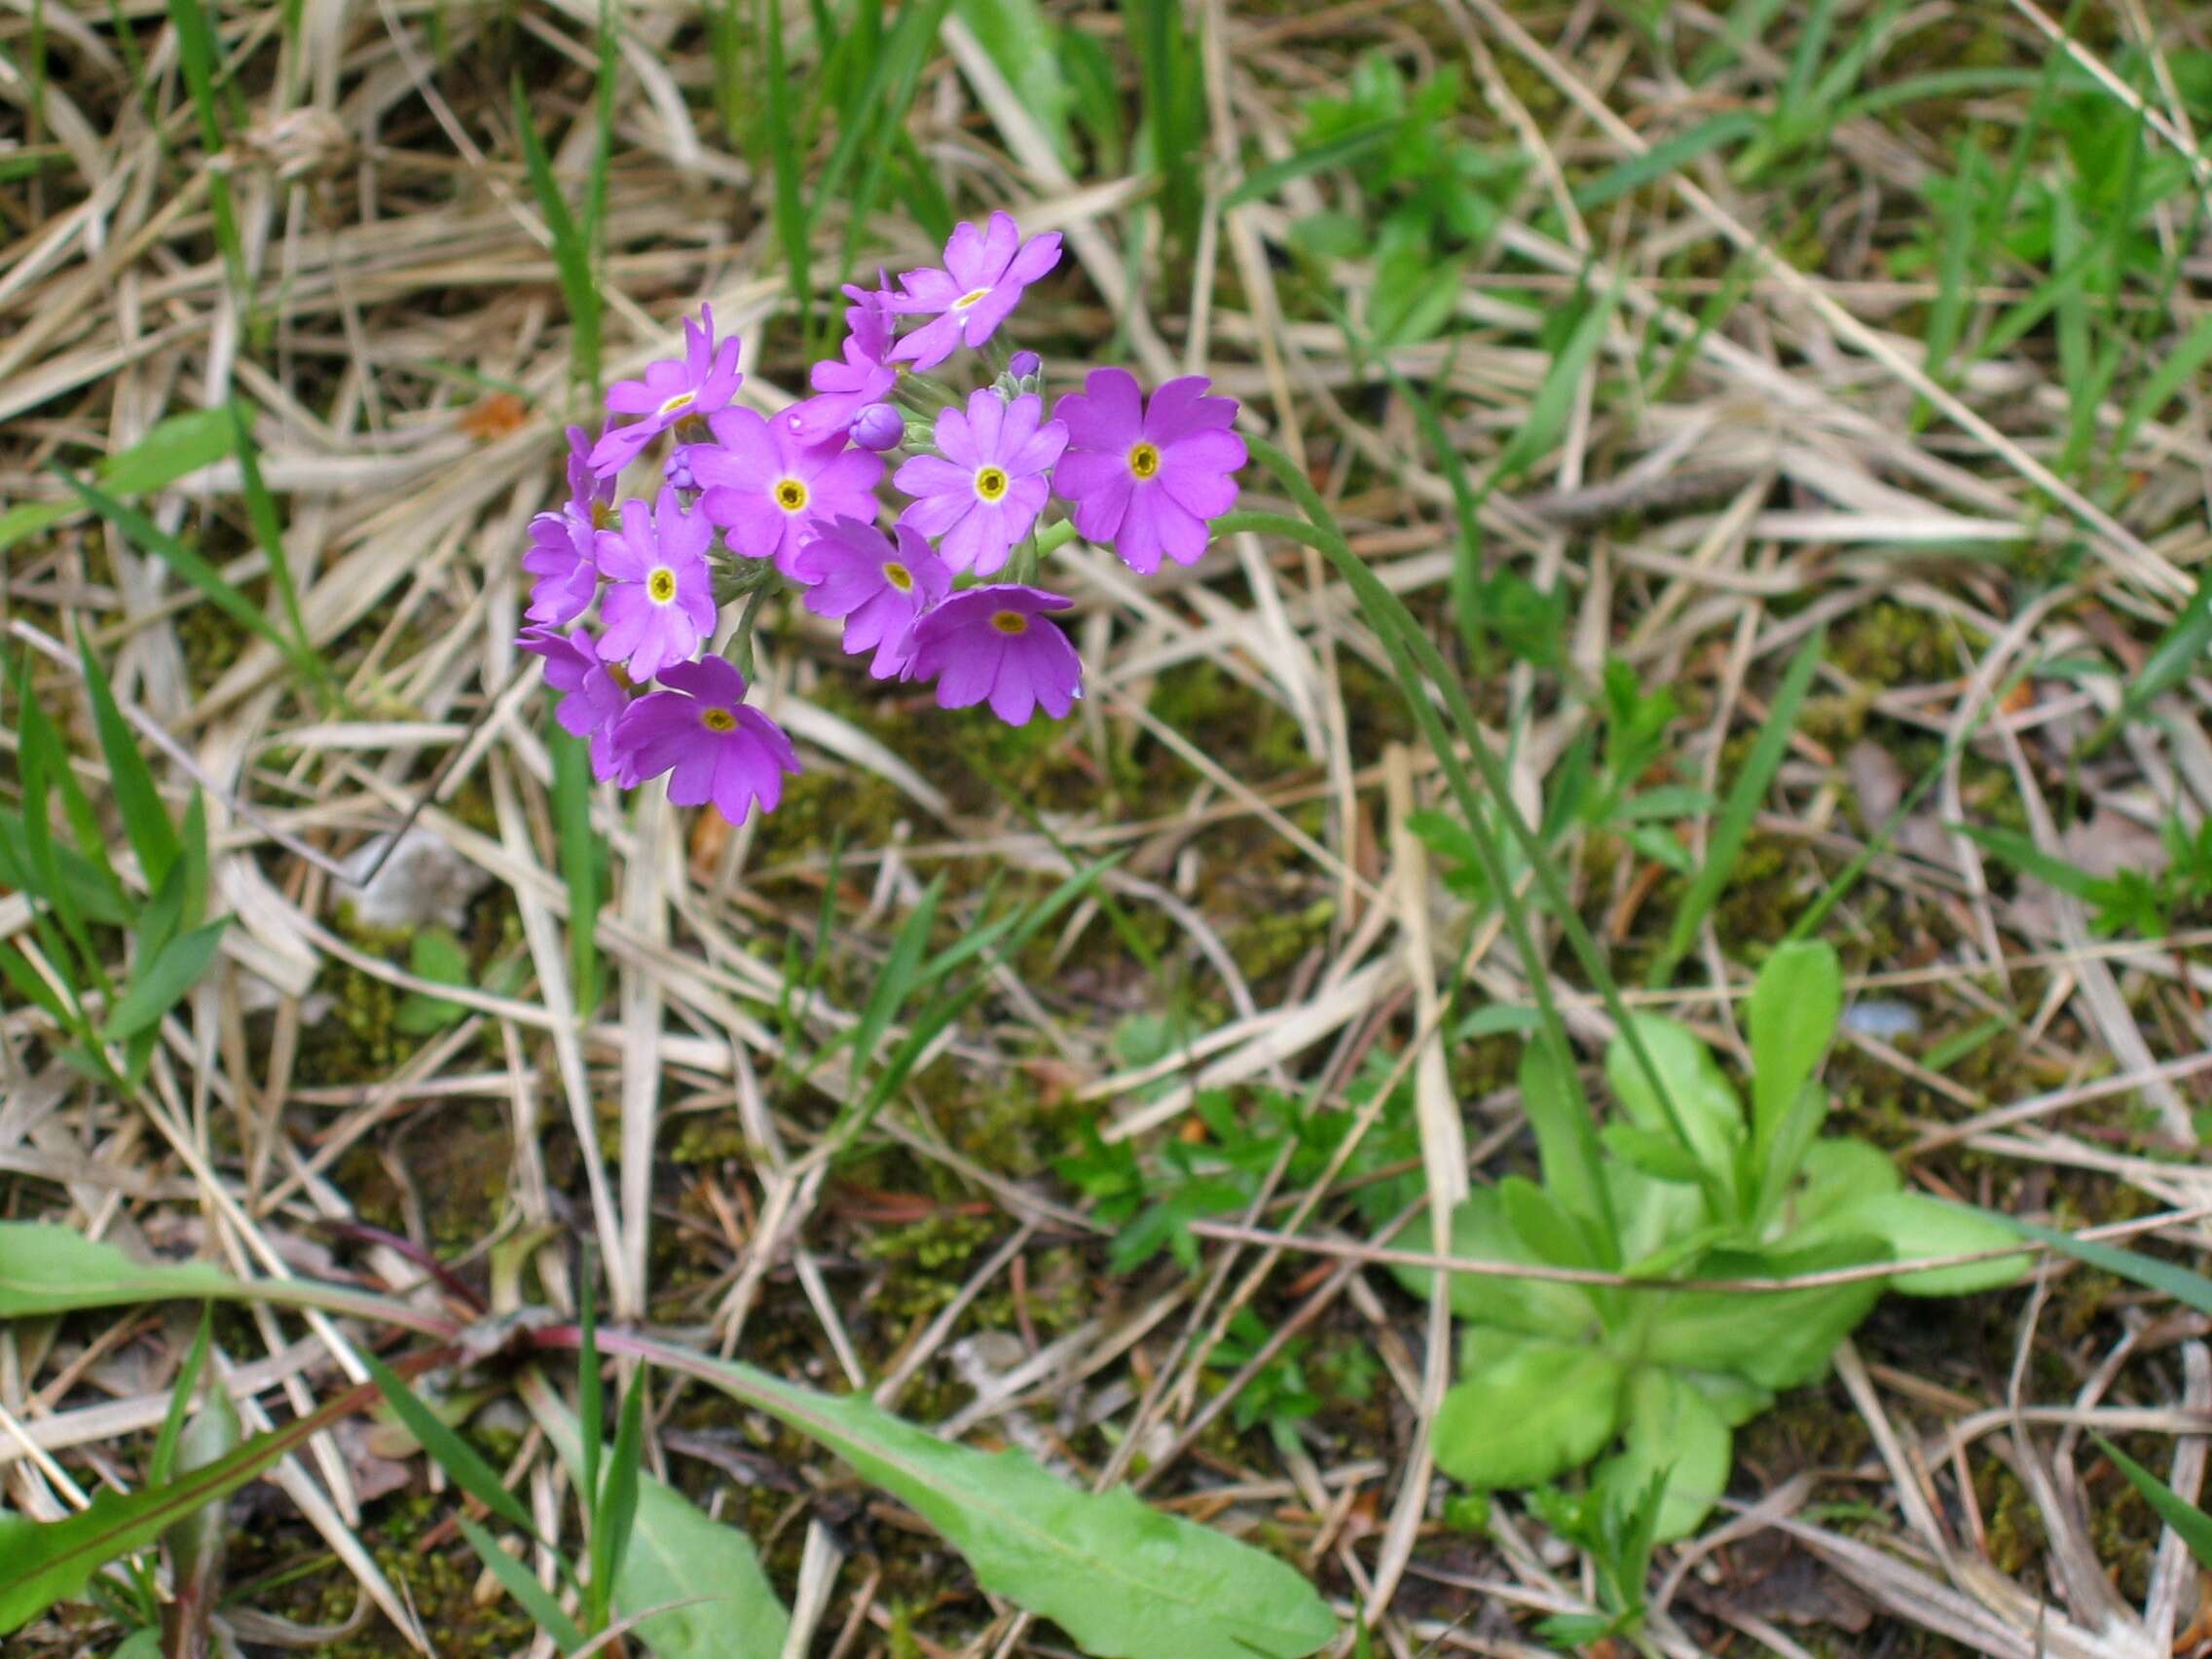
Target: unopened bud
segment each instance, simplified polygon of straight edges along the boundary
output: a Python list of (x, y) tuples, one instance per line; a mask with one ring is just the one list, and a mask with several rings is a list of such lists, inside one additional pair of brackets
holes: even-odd
[(865, 408), (855, 420), (850, 429), (851, 439), (861, 447), (875, 452), (887, 451), (899, 445), (905, 436), (905, 422), (898, 410), (885, 403), (877, 403)]
[(1040, 353), (1025, 350), (1014, 352), (1009, 361), (1008, 370), (1017, 381), (1024, 381), (1042, 374), (1042, 362)]

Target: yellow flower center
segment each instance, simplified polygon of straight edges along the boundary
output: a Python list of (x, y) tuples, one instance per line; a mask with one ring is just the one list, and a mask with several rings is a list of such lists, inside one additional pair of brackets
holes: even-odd
[(702, 725), (708, 730), (719, 733), (725, 733), (734, 729), (737, 724), (736, 717), (730, 710), (720, 707), (709, 707), (703, 711), (700, 718)]
[(984, 299), (988, 293), (986, 289), (977, 289), (965, 294), (954, 303), (953, 309), (957, 311), (965, 311)]
[(914, 584), (913, 576), (904, 565), (895, 562), (886, 562), (881, 569), (887, 582), (899, 592), (907, 593), (912, 591)]
[(1008, 475), (1002, 468), (995, 466), (985, 466), (977, 473), (975, 483), (976, 492), (979, 498), (987, 502), (996, 501), (1006, 495), (1010, 481)]
[(1024, 613), (1009, 609), (1003, 609), (994, 613), (990, 619), (990, 626), (1007, 636), (1017, 636), (1025, 633), (1029, 625), (1029, 617)]
[(1128, 452), (1128, 464), (1133, 475), (1139, 479), (1149, 479), (1157, 474), (1161, 461), (1160, 450), (1151, 442), (1139, 442)]
[(657, 604), (668, 604), (676, 597), (678, 586), (677, 578), (672, 571), (664, 566), (651, 571), (647, 578), (646, 586), (649, 597)]
[(695, 401), (696, 395), (694, 391), (687, 390), (672, 396), (663, 402), (656, 412), (656, 417), (665, 418), (690, 406)]
[(789, 513), (796, 513), (805, 507), (809, 498), (806, 485), (797, 479), (786, 477), (775, 486), (774, 497), (779, 506)]

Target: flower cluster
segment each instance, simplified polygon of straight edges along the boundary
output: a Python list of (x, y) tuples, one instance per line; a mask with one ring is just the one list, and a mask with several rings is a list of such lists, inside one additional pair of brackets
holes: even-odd
[[(1057, 233), (1027, 238), (1005, 212), (955, 229), (939, 266), (842, 290), (850, 303), (840, 354), (812, 366), (811, 396), (771, 417), (739, 403), (738, 342), (717, 338), (711, 309), (685, 324), (685, 354), (609, 388), (602, 432), (570, 428), (569, 500), (533, 520), (522, 568), (533, 580), (521, 647), (543, 658), (562, 727), (587, 743), (595, 775), (629, 789), (665, 774), (673, 803), (713, 805), (733, 823), (776, 805), (798, 762), (789, 736), (745, 701), (754, 625), (769, 593), (789, 588), (807, 610), (843, 623), (842, 644), (877, 679), (929, 682), (945, 710), (985, 704), (1005, 722), (1023, 725), (1037, 710), (1064, 719), (1082, 692), (1082, 661), (1052, 615), (1073, 602), (1035, 583), (1042, 559), (1077, 535), (1113, 549), (1139, 573), (1200, 558), (1212, 521), (1234, 505), (1246, 448), (1232, 428), (1238, 407), (1198, 375), (1168, 381), (1148, 398), (1125, 370), (1096, 369), (1047, 412), (1042, 361), (1030, 350), (1003, 359), (993, 340), (1021, 298), (1061, 257)], [(964, 395), (928, 374), (963, 349), (986, 352), (996, 378)], [(618, 477), (660, 446), (649, 493), (618, 499)], [(713, 648), (725, 607), (740, 614), (722, 649)], [(886, 532), (885, 473), (903, 500)]]

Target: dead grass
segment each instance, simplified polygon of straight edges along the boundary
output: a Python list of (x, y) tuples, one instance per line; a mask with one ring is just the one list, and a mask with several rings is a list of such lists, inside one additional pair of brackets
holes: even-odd
[[(347, 712), (330, 716), (155, 562), (81, 514), (7, 547), (0, 613), (43, 698), (93, 754), (68, 643), (81, 629), (109, 659), (125, 707), (167, 736), (159, 764), (203, 788), (236, 914), (216, 974), (171, 1022), (141, 1100), (86, 1087), (60, 1062), (41, 1014), (0, 1018), (0, 1203), (128, 1246), (192, 1246), (254, 1273), (341, 1272), (412, 1284), (410, 1264), (334, 1223), (367, 1220), (477, 1275), (493, 1238), (540, 1226), (542, 1292), (571, 1306), (577, 1246), (597, 1243), (612, 1317), (688, 1327), (701, 1342), (903, 1405), (949, 1431), (1030, 1446), (1080, 1479), (1134, 1477), (1156, 1498), (1264, 1541), (1306, 1567), (1397, 1656), (1522, 1650), (1514, 1618), (1588, 1594), (1584, 1568), (1518, 1519), (1475, 1538), (1441, 1521), (1420, 1430), (1449, 1378), (1449, 1338), (1366, 1247), (1433, 1248), (1416, 1215), (1394, 1240), (1357, 1236), (1342, 1195), (1277, 1191), (1240, 1224), (1203, 1229), (1197, 1275), (1105, 1273), (1100, 1229), (1050, 1165), (1094, 1119), (1111, 1141), (1189, 1126), (1197, 1090), (1283, 1087), (1356, 1111), (1345, 1093), (1365, 1060), (1410, 1079), (1432, 1198), (1525, 1157), (1517, 1107), (1450, 1037), (1438, 986), (1463, 973), (1480, 1002), (1526, 1000), (1523, 966), (1444, 898), (1406, 815), (1436, 793), (1347, 593), (1302, 551), (1250, 535), (1143, 582), (1080, 546), (1069, 571), (1090, 694), (1075, 720), (1014, 736), (857, 680), (819, 626), (788, 618), (762, 661), (768, 709), (801, 740), (812, 774), (784, 816), (731, 834), (655, 802), (600, 804), (615, 898), (595, 925), (614, 991), (579, 1028), (571, 985), (540, 700), (512, 645), (526, 520), (557, 488), (569, 333), (505, 104), (521, 66), (559, 165), (580, 178), (590, 142), (590, 8), (351, 7), (310, 0), (295, 43), (273, 7), (224, 14), (244, 116), (222, 158), (247, 254), (242, 305), (216, 247), (198, 138), (161, 8), (121, 8), (145, 69), (136, 79), (110, 18), (90, 7), (11, 10), (0, 27), (0, 136), (44, 159), (0, 188), (0, 501), (59, 499), (46, 470), (140, 440), (161, 418), (233, 396), (252, 409), (310, 634), (342, 679)], [(1359, 4), (1202, 9), (1212, 152), (1187, 160), (1217, 193), (1242, 166), (1290, 154), (1301, 101), (1377, 45), (1474, 89), (1464, 130), (1530, 163), (1456, 300), (1456, 348), (1390, 353), (1397, 372), (1435, 392), (1477, 477), (1528, 418), (1555, 350), (1545, 311), (1579, 283), (1619, 307), (1559, 437), (1527, 486), (1490, 498), (1481, 522), (1493, 566), (1568, 596), (1556, 669), (1501, 664), (1481, 704), (1514, 737), (1514, 779), (1535, 802), (1588, 720), (1607, 652), (1675, 687), (1692, 770), (1723, 781), (1788, 654), (1822, 626), (1835, 643), (1739, 881), (1695, 954), (1723, 990), (1651, 996), (1741, 1051), (1729, 998), (1895, 797), (1939, 756), (1936, 789), (1832, 917), (1861, 998), (1904, 1004), (1917, 1034), (1861, 1034), (1834, 1068), (1859, 1125), (1907, 1158), (1924, 1187), (2074, 1224), (2167, 1212), (2164, 1236), (2201, 1247), (2212, 1182), (2193, 1148), (2206, 1098), (2209, 934), (2094, 938), (2079, 903), (1995, 866), (1945, 825), (2009, 821), (2086, 863), (2212, 804), (2204, 681), (2091, 760), (2077, 751), (2121, 683), (2053, 666), (2089, 659), (2134, 670), (2200, 575), (2211, 459), (2200, 375), (2128, 442), (2127, 489), (2059, 473), (2066, 384), (2045, 330), (1951, 378), (1922, 367), (1933, 277), (1894, 277), (1885, 256), (1911, 240), (1932, 170), (1971, 121), (2008, 131), (2028, 93), (1995, 92), (1843, 124), (1778, 178), (1743, 182), (1706, 156), (1586, 214), (1572, 189), (1774, 83), (1800, 18), (1693, 89), (1664, 71), (1620, 7)], [(1666, 1651), (2165, 1655), (2192, 1604), (2172, 1538), (2114, 1537), (2081, 1430), (2179, 1437), (2175, 1478), (2194, 1489), (2212, 1394), (2200, 1324), (2053, 1271), (2032, 1293), (1878, 1320), (1846, 1351), (1841, 1389), (1785, 1405), (1799, 1467), (1739, 1463), (1747, 1509), (1670, 1563), (1652, 1639)], [(952, 198), (1069, 234), (1073, 266), (1023, 313), (1062, 386), (1114, 326), (1153, 376), (1205, 367), (1300, 457), (1384, 581), (1447, 629), (1453, 509), (1407, 407), (1316, 305), (1316, 276), (1286, 254), (1297, 216), (1343, 199), (1333, 174), (1212, 218), (1192, 257), (1163, 266), (1142, 179), (1071, 175), (987, 53), (949, 21), (909, 123)], [(733, 151), (711, 112), (713, 61), (696, 13), (623, 11), (605, 287), (611, 372), (667, 350), (700, 301), (746, 341), (748, 391), (766, 407), (802, 382), (762, 159)], [(659, 1401), (661, 1467), (747, 1525), (822, 1653), (1058, 1651), (999, 1617), (904, 1524), (793, 1446), (681, 1391)], [(785, 953), (832, 916), (830, 972), (795, 1014), (809, 1043), (848, 1024), (923, 883), (949, 872), (945, 937), (975, 924), (993, 871), (1042, 893), (1082, 855), (1127, 856), (1037, 955), (1000, 977), (850, 1161), (820, 1150), (843, 1073), (777, 1067)], [(130, 1476), (165, 1407), (179, 1329), (166, 1316), (0, 1330), (0, 1447), (8, 1502), (33, 1517)], [(338, 1559), (269, 1610), (343, 1614), (356, 1582), (378, 1611), (327, 1653), (395, 1652), (479, 1616), (450, 1570), (440, 1590), (419, 1569), (459, 1550), (363, 1496), (375, 1469), (342, 1440), (277, 1481), (257, 1566)], [(409, 814), (453, 887), (480, 988), (428, 986), (409, 972), (403, 940), (361, 925), (347, 871)], [(1226, 1414), (1265, 1354), (1226, 1367), (1216, 1352), (1240, 1309), (1280, 1336), (1372, 1356), (1371, 1393), (1346, 1390), (1299, 1449), (1232, 1430)], [(2070, 51), (2140, 104), (2155, 148), (2195, 143), (2162, 64), (2212, 46), (2202, 16), (2092, 6)], [(370, 1335), (329, 1319), (239, 1318), (223, 1334), (229, 1380), (251, 1419), (304, 1411)], [(2040, 68), (2052, 21), (2028, 1), (1918, 7), (1897, 25), (1945, 68), (1944, 42)], [(160, 493), (148, 509), (258, 593), (264, 567), (222, 463)], [(1626, 954), (1663, 933), (1664, 871), (1577, 854), (1578, 900)], [(1803, 1574), (1803, 1605), (1872, 1604), (1856, 1630), (1780, 1626), (1740, 1540), (1778, 1528), (1799, 1546), (1769, 1570)], [(2042, 1515), (2024, 1566), (1992, 1565), (1985, 1474), (2001, 1464)], [(2005, 1059), (1975, 1074), (1927, 1064), (1928, 1051), (1995, 1018)], [(391, 1027), (397, 1001), (434, 991), (466, 1016), (427, 1037)], [(897, 211), (863, 228), (869, 264), (926, 251)], [(1173, 1003), (1191, 1039), (1132, 1057), (1126, 1031)], [(23, 1653), (93, 1651), (97, 1622), (49, 1620)], [(1564, 970), (1560, 990), (1579, 1038), (1609, 1026)], [(2206, 269), (2200, 250), (2167, 299), (2186, 334)], [(2014, 265), (1977, 293), (1973, 317), (2033, 287)], [(537, 1447), (521, 1479), (550, 1516), (560, 1483)], [(1342, 299), (1364, 317), (1372, 272), (1335, 267)], [(1682, 42), (1714, 36), (1703, 8), (1675, 6)], [(2185, 191), (2158, 234), (2200, 237)], [(2122, 1604), (2107, 1578), (2139, 1567), (2148, 1600)], [(1686, 354), (1658, 396), (1638, 365)], [(738, 1446), (752, 1488), (698, 1448)], [(43, 103), (21, 73), (44, 29)], [(1116, 20), (1051, 9), (1113, 43)]]

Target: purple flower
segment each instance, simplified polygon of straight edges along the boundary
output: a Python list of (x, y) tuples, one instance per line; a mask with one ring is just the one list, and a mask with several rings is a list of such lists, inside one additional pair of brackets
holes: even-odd
[(843, 515), (869, 521), (876, 511), (872, 491), (885, 465), (878, 455), (846, 447), (842, 433), (811, 446), (800, 441), (783, 423), (771, 423), (752, 409), (732, 408), (709, 419), (719, 446), (694, 448), (691, 468), (704, 491), (699, 507), (709, 521), (724, 530), (727, 546), (744, 557), (774, 558), (786, 575), (810, 530)]
[(613, 476), (601, 477), (591, 468), (590, 456), (598, 441), (606, 435), (607, 426), (605, 423), (597, 438), (583, 426), (571, 424), (566, 430), (570, 451), (566, 465), (571, 503), (582, 509), (596, 521), (598, 516), (594, 508), (610, 505), (616, 489)]
[(587, 508), (571, 502), (559, 510), (535, 514), (530, 525), (531, 546), (520, 561), (524, 571), (535, 577), (527, 613), (529, 621), (560, 627), (585, 611), (596, 595), (601, 573), (596, 558), (597, 534)]
[(845, 618), (842, 649), (856, 655), (874, 648), (870, 677), (889, 680), (903, 672), (912, 656), (912, 630), (916, 618), (943, 600), (950, 589), (951, 571), (919, 535), (903, 525), (897, 528), (897, 547), (869, 523), (842, 517), (811, 537), (795, 561), (796, 579), (812, 584), (802, 600), (807, 608), (822, 616)]
[(670, 668), (663, 681), (671, 689), (653, 691), (636, 701), (617, 722), (613, 742), (629, 785), (672, 771), (667, 795), (675, 805), (713, 804), (732, 825), (743, 822), (756, 800), (768, 812), (780, 802), (784, 774), (801, 770), (789, 737), (759, 711), (742, 705), (747, 682), (735, 666), (713, 654)]
[(711, 307), (702, 306), (701, 321), (684, 320), (685, 359), (650, 362), (642, 380), (616, 383), (607, 393), (608, 412), (644, 417), (628, 426), (607, 430), (592, 449), (588, 463), (602, 476), (612, 476), (637, 457), (650, 440), (686, 417), (705, 417), (727, 407), (743, 378), (737, 368), (739, 346), (734, 336), (716, 344)]
[(782, 418), (793, 434), (805, 443), (817, 443), (845, 432), (869, 406), (878, 404), (894, 385), (896, 373), (887, 360), (896, 328), (883, 294), (849, 285), (843, 291), (857, 303), (846, 311), (848, 334), (842, 346), (843, 362), (825, 359), (814, 364), (809, 377), (817, 395), (793, 406)]
[(886, 403), (876, 403), (863, 409), (851, 424), (849, 435), (854, 443), (872, 452), (884, 452), (898, 446), (905, 436), (905, 424), (903, 418), (896, 408)]
[(1008, 403), (987, 387), (971, 393), (966, 413), (950, 407), (940, 413), (934, 432), (940, 456), (916, 456), (900, 466), (894, 481), (898, 488), (918, 498), (905, 509), (900, 521), (928, 535), (941, 537), (939, 550), (952, 570), (989, 575), (1003, 568), (1014, 544), (1028, 533), (1051, 493), (1046, 475), (1067, 445), (1067, 428), (1057, 421), (1045, 422), (1042, 398), (1026, 393)]
[(885, 296), (890, 311), (903, 314), (939, 313), (932, 321), (898, 342), (889, 354), (894, 361), (910, 360), (919, 372), (940, 363), (960, 346), (977, 347), (985, 342), (1015, 306), (1024, 288), (1051, 271), (1060, 258), (1061, 234), (1052, 232), (1023, 241), (1014, 219), (1003, 212), (993, 212), (983, 233), (967, 221), (957, 225), (944, 249), (944, 266), (905, 272), (900, 278), (902, 292)]
[(1015, 583), (976, 587), (952, 596), (917, 621), (909, 678), (938, 681), (938, 704), (946, 709), (967, 707), (988, 699), (993, 712), (1010, 724), (1023, 725), (1039, 704), (1054, 719), (1064, 718), (1081, 692), (1082, 669), (1078, 655), (1062, 631), (1040, 613), (1067, 608), (1072, 602), (1064, 597)]
[[(549, 628), (529, 628), (515, 641), (519, 647), (545, 659), (544, 680), (562, 695), (555, 709), (556, 721), (571, 735), (587, 740), (594, 776), (602, 781), (617, 777), (620, 770), (613, 742), (614, 725), (630, 705), (630, 698), (600, 656), (591, 635), (581, 630), (568, 636)], [(625, 788), (635, 780), (624, 779)]]
[(1206, 396), (1206, 377), (1184, 377), (1161, 385), (1145, 407), (1136, 380), (1124, 369), (1098, 369), (1087, 376), (1085, 391), (1061, 397), (1054, 412), (1069, 431), (1068, 447), (1052, 477), (1053, 490), (1074, 504), (1074, 523), (1081, 535), (1108, 544), (1140, 574), (1157, 571), (1162, 554), (1185, 566), (1198, 561), (1208, 543), (1206, 522), (1229, 511), (1238, 496), (1233, 473), (1247, 461), (1246, 446), (1230, 428), (1239, 405), (1233, 398)]
[(604, 660), (625, 662), (630, 680), (642, 682), (689, 658), (715, 624), (716, 610), (705, 553), (713, 533), (703, 513), (684, 513), (672, 487), (663, 486), (653, 510), (641, 498), (622, 502), (619, 530), (599, 533), (598, 563), (611, 583), (601, 605), (606, 631), (600, 646)]

